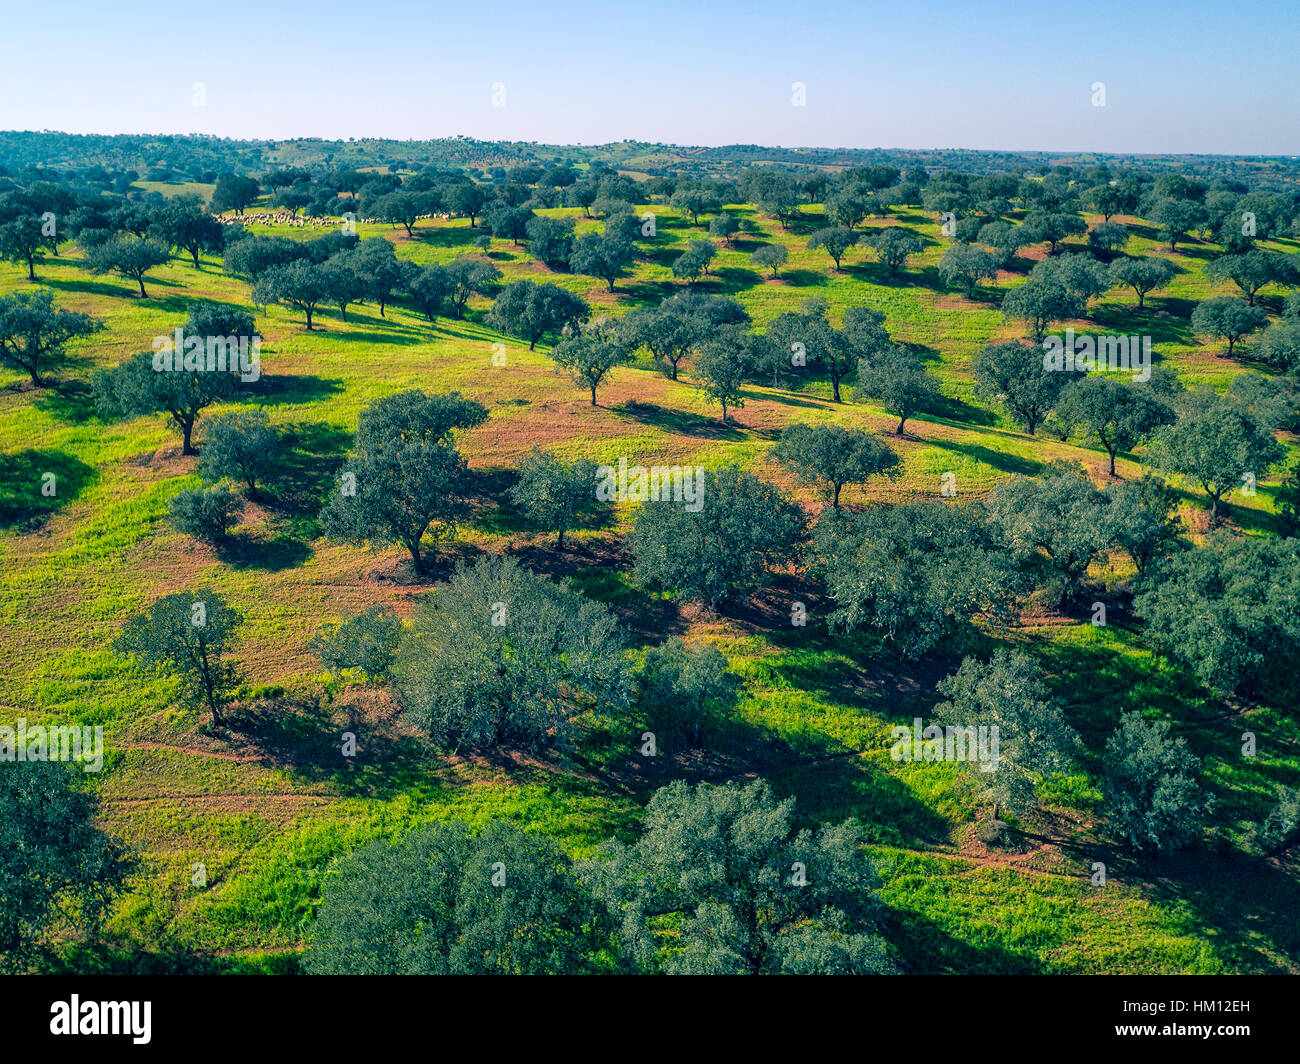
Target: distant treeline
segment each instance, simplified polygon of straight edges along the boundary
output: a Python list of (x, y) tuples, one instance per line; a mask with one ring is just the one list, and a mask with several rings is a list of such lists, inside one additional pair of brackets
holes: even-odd
[(1238, 181), (1262, 191), (1293, 191), (1300, 188), (1300, 161), (1293, 157), (1178, 155), (1112, 155), (1091, 153), (1011, 152), (959, 149), (923, 150), (771, 147), (751, 144), (697, 147), (631, 141), (589, 146), (546, 145), (535, 142), (484, 141), (465, 137), (412, 141), (373, 139), (338, 141), (305, 138), (277, 141), (241, 140), (202, 135), (74, 134), (50, 131), (0, 131), (0, 167), (12, 174), (29, 169), (135, 171), (144, 179), (210, 181), (219, 173), (260, 174), (288, 166), (316, 171), (387, 168), (390, 172), (457, 169), (481, 180), (492, 180), (509, 167), (524, 165), (601, 165), (651, 176), (735, 178), (743, 168), (761, 164), (776, 165), (796, 170), (890, 165), (902, 168), (920, 166), (931, 172), (954, 170), (970, 173), (1046, 173), (1059, 166), (1084, 167), (1101, 163), (1150, 174), (1172, 171), (1204, 179)]

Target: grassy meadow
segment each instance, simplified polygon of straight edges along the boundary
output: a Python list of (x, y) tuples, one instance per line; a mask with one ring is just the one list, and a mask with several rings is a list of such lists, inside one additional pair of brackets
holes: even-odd
[[(1025, 613), (1017, 626), (906, 664), (868, 634), (832, 636), (821, 619), (830, 608), (793, 568), (748, 601), (715, 615), (639, 589), (621, 540), (632, 511), (577, 530), (564, 553), (530, 527), (506, 496), (519, 458), (535, 445), (601, 462), (735, 464), (758, 472), (815, 511), (825, 504), (766, 457), (780, 430), (798, 421), (865, 427), (882, 433), (903, 460), (900, 476), (844, 490), (843, 503), (938, 497), (945, 472), (968, 497), (1063, 457), (1106, 479), (1106, 454), (1021, 429), (974, 398), (970, 362), (983, 344), (1022, 333), (1000, 313), (998, 291), (1023, 282), (1038, 245), (970, 299), (943, 286), (935, 267), (946, 246), (935, 217), (917, 210), (865, 225), (906, 225), (927, 243), (895, 279), (864, 249), (850, 250), (841, 269), (805, 246), (823, 211), (809, 204), (787, 230), (747, 205), (730, 206), (759, 229), (722, 247), (698, 290), (738, 298), (760, 327), (814, 295), (828, 301), (835, 324), (852, 305), (883, 310), (891, 336), (919, 351), (943, 384), (944, 409), (909, 420), (905, 439), (890, 436), (897, 419), (848, 388), (837, 405), (826, 383), (749, 387), (733, 424), (724, 424), (689, 379), (666, 380), (644, 352), (600, 387), (597, 407), (545, 355), (482, 325), (488, 299), (474, 299), (464, 320), (427, 320), (404, 306), (321, 308), (311, 332), (289, 307), (258, 309), (263, 377), (236, 406), (261, 405), (289, 435), (289, 456), (262, 503), (248, 502), (233, 543), (218, 551), (173, 530), (165, 520), (169, 498), (200, 482), (163, 414), (111, 422), (97, 416), (86, 379), (173, 331), (196, 298), (249, 307), (249, 283), (222, 273), (220, 257), (178, 258), (147, 275), (145, 300), (130, 280), (89, 274), (72, 243), (36, 268), (58, 305), (102, 318), (106, 330), (73, 348), (73, 365), (40, 391), (18, 373), (0, 370), (0, 720), (104, 725), (108, 753), (102, 773), (90, 777), (104, 827), (138, 852), (139, 865), (108, 926), (116, 945), (76, 958), (76, 967), (293, 971), (331, 861), (374, 836), (396, 836), (426, 821), (507, 819), (555, 838), (575, 857), (633, 829), (647, 795), (672, 777), (717, 781), (763, 776), (811, 822), (855, 816), (865, 825), (883, 880), (887, 934), (908, 972), (1300, 972), (1300, 865), (1246, 856), (1241, 837), (1268, 810), (1276, 784), (1300, 785), (1300, 741), (1286, 707), (1215, 700), (1141, 640), (1120, 585), (1132, 572), (1120, 555), (1091, 572), (1112, 623), (1094, 628), (1088, 614)], [(456, 564), (484, 552), (507, 553), (613, 607), (631, 634), (633, 651), (674, 634), (713, 640), (746, 684), (735, 716), (713, 724), (704, 750), (651, 760), (637, 756), (638, 719), (585, 719), (571, 759), (440, 753), (406, 725), (387, 690), (330, 683), (307, 646), (316, 627), (383, 603), (405, 616)], [(1041, 815), (1020, 824), (1020, 847), (989, 849), (978, 838), (975, 806), (953, 764), (892, 762), (888, 730), (930, 711), (938, 678), (999, 642), (1017, 645), (1042, 662), (1086, 746), (1081, 773), (1055, 783)], [(457, 439), (480, 484), (473, 518), (420, 579), (400, 546), (375, 552), (325, 542), (316, 517), (367, 403), (404, 388), (461, 392), (488, 407), (490, 419)], [(1124, 711), (1171, 718), (1202, 762), (1221, 825), (1211, 848), (1168, 858), (1138, 857), (1106, 836), (1096, 815), (1101, 745)], [(164, 593), (213, 588), (244, 615), (234, 659), (246, 679), (226, 730), (176, 708), (172, 683), (134, 670), (108, 648), (122, 623)], [(1181, 272), (1139, 312), (1131, 289), (1111, 289), (1075, 331), (1151, 334), (1157, 356), (1187, 384), (1225, 387), (1245, 366), (1191, 334), (1190, 308), (1221, 290), (1202, 275), (1214, 247), (1191, 240), (1172, 255), (1142, 221), (1121, 217), (1133, 232), (1127, 252), (1168, 256)], [(584, 296), (597, 314), (618, 315), (681, 290), (669, 267), (690, 240), (708, 234), (672, 209), (653, 204), (657, 234), (612, 294), (599, 279), (551, 270), (499, 238), (486, 253), (506, 279), (550, 280)], [(476, 253), (469, 221), (428, 219), (415, 229), (358, 224), (359, 236), (391, 239), (399, 256), (424, 265)], [(1270, 531), (1277, 472), (1251, 497), (1232, 496), (1230, 521), (1247, 532)], [(11, 504), (50, 470), (60, 487), (35, 516)], [(750, 264), (753, 249), (775, 241), (790, 257), (774, 280)], [(1191, 484), (1180, 484), (1189, 535), (1204, 533), (1207, 514)], [(25, 268), (2, 263), (0, 292), (28, 289)], [(256, 225), (253, 230), (305, 239), (321, 231)], [(790, 602), (809, 602), (809, 625), (791, 627)], [(1259, 756), (1239, 757), (1242, 731), (1258, 736)], [(358, 735), (359, 757), (340, 756), (342, 732)], [(578, 216), (578, 233), (600, 225), (573, 208), (538, 212)], [(1138, 455), (1119, 459), (1121, 477), (1140, 474)], [(1106, 887), (1090, 885), (1094, 862), (1107, 865)], [(1295, 240), (1263, 245), (1295, 253)]]

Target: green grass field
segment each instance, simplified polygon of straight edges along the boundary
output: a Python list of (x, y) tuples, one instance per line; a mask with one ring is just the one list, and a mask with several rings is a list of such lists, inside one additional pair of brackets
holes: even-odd
[[(402, 306), (320, 312), (313, 331), (284, 306), (258, 313), (264, 377), (252, 399), (289, 431), (293, 449), (268, 501), (247, 505), (235, 545), (220, 553), (172, 530), (164, 519), (169, 498), (200, 481), (162, 415), (112, 423), (98, 418), (84, 381), (172, 331), (195, 298), (249, 306), (249, 287), (208, 255), (200, 270), (181, 257), (148, 275), (146, 300), (129, 280), (89, 274), (72, 244), (36, 271), (59, 305), (104, 319), (107, 329), (81, 345), (55, 388), (32, 390), (20, 374), (0, 370), (0, 441), (9, 493), (54, 470), (60, 490), (37, 517), (0, 524), (0, 720), (104, 725), (109, 755), (93, 786), (104, 826), (138, 851), (142, 863), (108, 928), (122, 949), (76, 960), (79, 968), (208, 964), (213, 970), (292, 970), (330, 862), (366, 840), (441, 819), (508, 819), (555, 838), (576, 857), (633, 828), (647, 794), (673, 776), (717, 781), (763, 775), (810, 820), (859, 817), (881, 867), (889, 937), (910, 972), (1300, 972), (1300, 867), (1248, 857), (1239, 845), (1247, 825), (1266, 814), (1276, 784), (1300, 785), (1300, 740), (1284, 706), (1219, 704), (1147, 647), (1121, 605), (1105, 629), (1080, 616), (1031, 616), (998, 637), (1040, 659), (1088, 747), (1080, 775), (1059, 782), (1042, 815), (1022, 824), (1022, 850), (988, 849), (978, 839), (975, 807), (951, 764), (899, 764), (889, 758), (889, 727), (929, 711), (936, 681), (992, 634), (907, 667), (868, 636), (830, 637), (813, 602), (806, 629), (787, 623), (797, 575), (784, 575), (743, 609), (710, 615), (638, 589), (620, 539), (630, 515), (576, 532), (569, 553), (529, 530), (504, 498), (511, 468), (534, 444), (601, 461), (739, 463), (817, 508), (822, 506), (765, 457), (780, 429), (802, 420), (892, 430), (896, 420), (871, 401), (830, 402), (829, 387), (751, 388), (728, 426), (689, 381), (669, 382), (645, 359), (613, 372), (594, 406), (544, 354), (482, 325), (487, 299), (472, 301), (466, 320), (429, 322)], [(481, 552), (505, 552), (612, 605), (640, 645), (682, 633), (715, 640), (747, 685), (735, 718), (716, 722), (705, 753), (649, 768), (635, 752), (636, 719), (582, 721), (582, 740), (567, 763), (512, 754), (446, 757), (406, 727), (386, 690), (329, 687), (306, 645), (318, 625), (384, 602), (404, 615), (455, 563)], [(814, 295), (828, 300), (834, 322), (852, 305), (881, 309), (894, 338), (922, 350), (948, 398), (943, 414), (910, 420), (898, 479), (844, 491), (844, 503), (936, 497), (949, 471), (965, 496), (1065, 457), (1104, 477), (1105, 454), (1023, 431), (975, 401), (969, 365), (981, 345), (1020, 333), (1000, 312), (995, 292), (1023, 281), (1027, 260), (970, 300), (943, 287), (935, 268), (945, 246), (935, 218), (917, 212), (867, 224), (906, 224), (927, 241), (896, 281), (862, 249), (850, 251), (842, 271), (804, 245), (822, 210), (810, 205), (788, 232), (747, 206), (733, 206), (762, 232), (722, 248), (699, 291), (736, 296), (760, 327)], [(407, 388), (462, 392), (489, 407), (489, 420), (458, 443), (484, 486), (474, 518), (421, 581), (400, 547), (374, 553), (321, 540), (316, 513), (363, 408), (378, 397)], [(1203, 763), (1221, 826), (1213, 848), (1162, 860), (1136, 857), (1104, 836), (1097, 814), (1100, 747), (1123, 711), (1170, 717)], [(164, 593), (201, 587), (216, 589), (245, 616), (235, 659), (247, 681), (227, 731), (175, 708), (172, 684), (134, 671), (107, 648), (123, 621)], [(1225, 386), (1244, 366), (1193, 337), (1187, 317), (1194, 302), (1221, 293), (1202, 276), (1210, 246), (1191, 242), (1170, 258), (1183, 271), (1138, 314), (1131, 291), (1112, 289), (1075, 331), (1151, 333), (1157, 355), (1187, 383)], [(612, 295), (598, 279), (551, 271), (508, 242), (494, 239), (488, 255), (508, 279), (554, 280), (612, 316), (680, 290), (668, 267), (690, 239), (706, 234), (666, 207), (655, 206), (658, 236)], [(421, 222), (415, 232), (362, 224), (358, 235), (390, 238), (401, 257), (428, 264), (472, 253), (476, 231), (460, 220)], [(1275, 479), (1232, 501), (1231, 521), (1248, 532), (1271, 530)], [(768, 281), (748, 261), (761, 242), (785, 243), (790, 261)], [(1113, 603), (1130, 572), (1119, 558), (1091, 574)], [(1141, 221), (1124, 219), (1134, 230), (1128, 253), (1169, 255)], [(25, 269), (0, 263), (0, 292), (28, 289)], [(1206, 511), (1186, 484), (1188, 532), (1203, 532)], [(362, 754), (351, 764), (338, 754), (340, 733), (357, 732)], [(1260, 755), (1239, 758), (1240, 734), (1256, 733)], [(1104, 889), (1089, 884), (1096, 861), (1109, 869)], [(1132, 454), (1118, 463), (1125, 478), (1142, 469)], [(503, 341), (507, 365), (493, 366), (493, 345)]]

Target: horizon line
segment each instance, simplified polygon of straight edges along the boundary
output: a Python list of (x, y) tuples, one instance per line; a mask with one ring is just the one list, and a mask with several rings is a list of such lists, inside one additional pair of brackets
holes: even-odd
[(465, 141), (489, 145), (526, 145), (547, 148), (572, 148), (601, 149), (627, 144), (687, 150), (714, 150), (743, 147), (786, 151), (884, 153), (957, 152), (1012, 155), (1120, 157), (1143, 159), (1181, 157), (1253, 160), (1300, 159), (1300, 154), (1282, 151), (1270, 154), (1192, 151), (1135, 152), (1070, 149), (972, 147), (966, 146), (893, 147), (854, 147), (843, 145), (785, 145), (740, 141), (712, 144), (687, 144), (631, 138), (590, 143), (508, 139), (488, 139), (466, 134), (452, 134), (435, 137), (403, 138), (373, 136), (355, 137), (337, 137), (301, 134), (287, 137), (235, 136), (201, 132), (125, 131), (109, 133), (48, 129), (0, 129), (0, 136), (14, 134), (83, 137), (156, 137), (189, 138), (212, 141), (228, 141), (267, 145), (308, 141), (337, 144), (391, 143), (396, 144), (430, 144)]

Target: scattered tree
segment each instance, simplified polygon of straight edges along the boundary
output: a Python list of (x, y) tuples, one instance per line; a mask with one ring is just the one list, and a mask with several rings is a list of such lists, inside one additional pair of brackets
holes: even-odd
[(788, 563), (804, 535), (802, 511), (769, 484), (732, 466), (705, 472), (700, 498), (693, 503), (662, 500), (641, 504), (628, 540), (637, 579), (643, 586), (671, 591), (715, 609), (719, 601), (764, 582), (771, 567)]
[(618, 625), (606, 606), (523, 568), (515, 559), (484, 557), (470, 567), (460, 566), (434, 600), (422, 602), (400, 647), (394, 669), (394, 687), (405, 714), (437, 743), (456, 749), (519, 746), (535, 751), (551, 747), (565, 754), (572, 746), (575, 715), (586, 710), (614, 711), (629, 704), (630, 676)]
[(823, 483), (829, 487), (834, 509), (839, 509), (841, 491), (847, 484), (864, 484), (870, 477), (884, 473), (894, 474), (899, 464), (898, 458), (890, 448), (875, 436), (864, 431), (833, 426), (813, 426), (797, 423), (785, 429), (772, 451), (772, 457), (805, 483), (819, 486)]
[(218, 593), (205, 590), (172, 594), (156, 600), (147, 612), (133, 617), (114, 640), (115, 652), (133, 658), (145, 668), (170, 674), (178, 680), (181, 704), (190, 709), (208, 708), (215, 726), (222, 725), (222, 711), (238, 678), (234, 666), (222, 660), (242, 618)]

